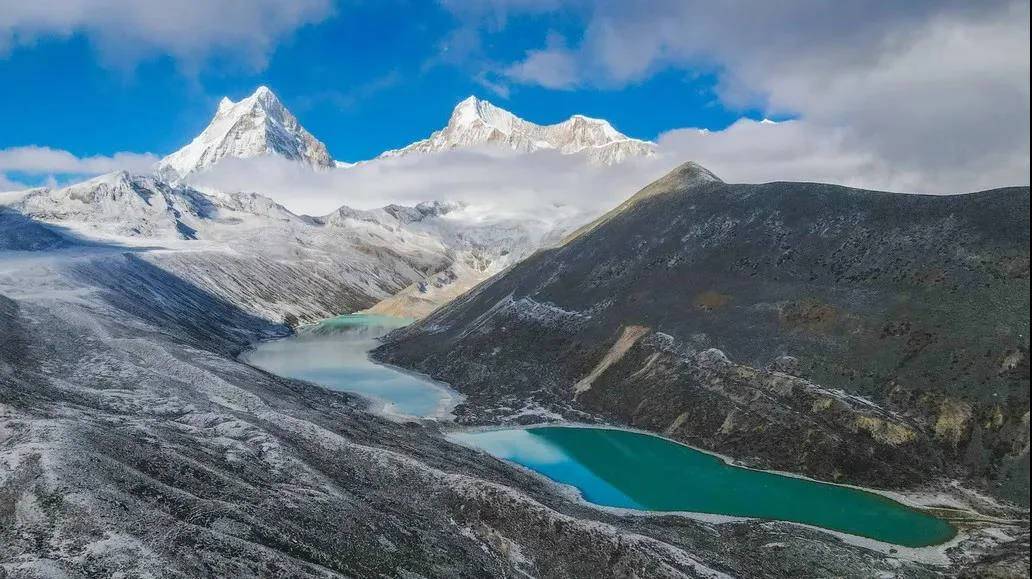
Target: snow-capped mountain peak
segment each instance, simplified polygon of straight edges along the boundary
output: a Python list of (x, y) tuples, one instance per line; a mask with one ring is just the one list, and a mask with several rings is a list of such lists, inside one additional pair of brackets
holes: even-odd
[(218, 115), (222, 114), (232, 108), (235, 103), (227, 97), (223, 97), (220, 101), (216, 114)]
[(220, 101), (214, 118), (201, 134), (188, 145), (166, 157), (158, 165), (158, 174), (167, 179), (178, 181), (193, 173), (206, 169), (226, 157), (248, 158), (266, 155), (277, 155), (319, 168), (333, 167), (334, 163), (323, 144), (302, 127), (295, 117), (287, 110), (271, 90), (261, 85), (252, 95), (238, 102), (225, 98)]
[(630, 138), (617, 131), (608, 121), (577, 115), (554, 125), (538, 125), (525, 120), (485, 100), (471, 96), (456, 104), (445, 128), (434, 133), (428, 138), (414, 143), (404, 148), (385, 152), (379, 157), (386, 158), (417, 154), (431, 154), (455, 149), (482, 146), (503, 146), (519, 152), (532, 152), (545, 149), (553, 149), (563, 154), (585, 154), (595, 164), (610, 165), (631, 157), (648, 156), (654, 153), (655, 147), (653, 143)]
[(211, 203), (200, 193), (185, 186), (172, 186), (156, 177), (130, 174), (124, 170), (98, 176), (86, 181), (57, 189), (41, 188), (26, 196), (14, 208), (31, 217), (45, 221), (67, 222), (87, 226), (98, 231), (124, 236), (193, 238), (196, 231), (186, 223), (195, 217), (207, 215), (211, 210)]
[(448, 126), (451, 127), (468, 129), (476, 125), (478, 121), (483, 124), (496, 128), (505, 133), (510, 133), (515, 129), (514, 125), (521, 120), (511, 113), (494, 105), (488, 101), (479, 99), (474, 96), (470, 96), (456, 105), (449, 120)]

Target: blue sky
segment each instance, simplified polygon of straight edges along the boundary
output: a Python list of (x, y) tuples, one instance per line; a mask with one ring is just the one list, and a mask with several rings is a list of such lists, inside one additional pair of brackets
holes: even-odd
[[(454, 103), (474, 93), (537, 123), (556, 122), (576, 113), (605, 118), (629, 136), (660, 141), (662, 154), (672, 159), (695, 159), (733, 181), (819, 180), (898, 190), (948, 192), (1029, 183), (1029, 0), (912, 0), (905, 2), (770, 0), (635, 0), (175, 0), (0, 0), (0, 190), (125, 168), (144, 171), (153, 161), (185, 144), (208, 123), (222, 95), (239, 100), (260, 85), (268, 85), (338, 160), (360, 160), (410, 143), (443, 126)], [(790, 121), (757, 129), (752, 123), (764, 117)]]
[[(536, 86), (515, 86), (499, 92), (478, 81), (477, 64), (447, 62), (448, 34), (458, 25), (452, 13), (432, 2), (411, 2), (400, 20), (398, 2), (369, 4), (291, 32), (270, 52), (266, 69), (256, 70), (246, 63), (212, 59), (191, 70), (169, 55), (149, 56), (128, 64), (106, 61), (82, 33), (68, 38), (44, 37), (29, 45), (16, 47), (0, 60), (0, 78), (6, 79), (0, 97), (0, 149), (34, 144), (66, 150), (77, 156), (110, 155), (122, 150), (166, 154), (185, 144), (208, 123), (222, 95), (238, 100), (262, 84), (268, 85), (312, 133), (325, 142), (334, 157), (346, 160), (370, 158), (384, 150), (403, 146), (444, 125), (453, 104), (474, 93), (537, 123), (557, 122), (575, 113), (605, 118), (629, 135), (652, 140), (669, 128), (689, 126), (723, 129), (744, 111), (725, 108), (713, 92), (714, 77), (698, 69), (667, 70), (648, 79), (617, 87), (553, 90)], [(518, 59), (530, 38), (543, 43), (548, 35), (564, 28), (576, 32), (578, 23), (562, 15), (554, 17), (517, 18), (483, 47), (492, 60)]]

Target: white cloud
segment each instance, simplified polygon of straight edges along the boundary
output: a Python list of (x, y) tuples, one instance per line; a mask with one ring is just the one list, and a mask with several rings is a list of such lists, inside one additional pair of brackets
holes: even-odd
[[(776, 123), (742, 120), (722, 131), (679, 129), (660, 135), (658, 156), (630, 161), (613, 167), (594, 167), (577, 155), (564, 156), (550, 150), (521, 155), (496, 149), (458, 150), (442, 154), (379, 160), (348, 168), (320, 171), (276, 157), (224, 160), (208, 172), (193, 177), (192, 185), (226, 191), (253, 191), (268, 195), (296, 213), (324, 215), (343, 205), (364, 209), (395, 203), (409, 205), (431, 200), (461, 201), (475, 206), (486, 218), (505, 219), (527, 217), (545, 221), (551, 217), (567, 218), (575, 214), (598, 214), (620, 203), (644, 186), (688, 159), (701, 163), (727, 182), (759, 183), (780, 180), (829, 182), (873, 189), (927, 193), (956, 193), (1012, 184), (1011, 171), (1002, 160), (999, 168), (970, 174), (962, 165), (930, 174), (898, 168), (893, 160), (877, 155), (848, 129), (832, 130), (801, 120)], [(1008, 162), (1021, 164), (1021, 159), (1013, 156)]]
[(728, 182), (754, 183), (776, 181), (828, 182), (864, 188), (903, 192), (956, 193), (978, 190), (984, 186), (966, 175), (958, 176), (954, 171), (929, 182), (921, 175), (896, 169), (892, 163), (857, 145), (847, 129), (829, 130), (800, 120), (775, 123), (742, 119), (722, 131), (704, 131), (696, 129), (679, 129), (662, 134), (658, 144), (667, 157), (697, 161)]
[(191, 183), (198, 187), (229, 191), (253, 191), (268, 195), (294, 212), (315, 215), (325, 214), (343, 205), (365, 209), (393, 203), (410, 205), (423, 201), (439, 200), (460, 201), (478, 206), (501, 219), (556, 211), (555, 205), (598, 211), (614, 205), (671, 167), (655, 159), (609, 168), (591, 166), (583, 158), (546, 151), (523, 155), (495, 150), (458, 150), (442, 154), (379, 160), (348, 168), (318, 171), (277, 157), (223, 160), (211, 170), (193, 177)]
[[(0, 192), (10, 192), (22, 190), (27, 188), (25, 184), (9, 179), (0, 171)], [(3, 204), (3, 198), (0, 198), (0, 204)]]
[(5, 173), (18, 173), (32, 175), (95, 175), (118, 170), (146, 173), (151, 171), (158, 158), (150, 154), (144, 154), (120, 152), (110, 156), (101, 156), (78, 157), (67, 151), (35, 146), (25, 146), (0, 149), (0, 178), (10, 179)]
[(754, 183), (776, 181), (799, 181), (833, 183), (863, 188), (909, 193), (942, 194), (964, 193), (1019, 184), (1014, 177), (1024, 171), (1026, 184), (1028, 171), (1028, 154), (1017, 151), (1009, 155), (1002, 155), (974, 170), (969, 163), (944, 164), (931, 171), (900, 162), (897, 156), (884, 154), (850, 128), (829, 126), (803, 119), (775, 123), (743, 119), (720, 131), (704, 131), (696, 129), (678, 129), (664, 133), (657, 141), (664, 157), (679, 161), (695, 160), (728, 182)]
[(572, 89), (578, 86), (582, 80), (576, 55), (567, 48), (565, 39), (555, 34), (550, 34), (545, 49), (528, 51), (525, 59), (510, 66), (503, 71), (503, 75), (518, 82), (535, 84), (552, 89)]
[[(528, 46), (523, 59), (501, 67), (510, 82), (565, 89), (589, 87), (616, 88), (645, 80), (658, 71), (670, 68), (716, 71), (720, 82), (717, 93), (728, 107), (755, 106), (771, 114), (788, 114), (801, 118), (809, 137), (820, 143), (840, 143), (838, 150), (851, 154), (845, 166), (857, 155), (870, 160), (857, 170), (889, 164), (897, 177), (889, 181), (948, 191), (1000, 184), (1029, 183), (1029, 2), (1025, 0), (990, 0), (974, 3), (957, 0), (917, 0), (903, 2), (796, 0), (785, 2), (754, 0), (711, 2), (700, 0), (583, 0), (573, 4), (586, 21), (582, 36), (571, 45)], [(505, 15), (519, 13), (525, 1), (486, 0), (477, 4)], [(868, 175), (839, 175), (840, 182), (869, 181)], [(827, 162), (828, 151), (814, 149), (815, 162)], [(548, 5), (532, 5), (535, 14)], [(951, 182), (941, 176), (949, 174), (960, 180)], [(722, 139), (741, 132), (740, 126)]]
[(79, 33), (87, 36), (108, 60), (131, 62), (148, 55), (167, 53), (195, 65), (214, 53), (240, 59), (254, 66), (262, 66), (277, 40), (306, 24), (320, 21), (333, 14), (334, 0), (110, 0), (50, 0), (46, 1), (0, 0), (0, 56), (6, 47), (32, 43), (39, 38), (51, 36), (68, 37)]

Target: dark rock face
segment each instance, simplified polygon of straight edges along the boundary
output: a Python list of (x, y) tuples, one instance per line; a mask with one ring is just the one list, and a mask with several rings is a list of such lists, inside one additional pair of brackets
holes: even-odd
[(799, 472), (823, 479), (905, 489), (957, 476), (999, 497), (1027, 504), (1029, 487), (1029, 188), (1010, 188), (956, 196), (904, 195), (809, 183), (725, 184), (687, 164), (555, 249), (543, 251), (411, 327), (398, 331), (376, 354), (379, 358), (431, 374), (469, 395), (464, 422), (498, 421), (482, 407), (517, 406), (527, 399), (575, 420), (602, 418), (644, 428), (754, 464)]

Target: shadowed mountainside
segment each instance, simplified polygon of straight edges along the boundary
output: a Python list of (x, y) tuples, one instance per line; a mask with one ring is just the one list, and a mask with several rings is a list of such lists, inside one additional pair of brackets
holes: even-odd
[(542, 251), (413, 326), (396, 332), (375, 354), (382, 360), (419, 370), (450, 383), (470, 397), (462, 421), (476, 423), (505, 420), (481, 407), (518, 407), (529, 402), (577, 420), (604, 419), (643, 428), (756, 465), (804, 473), (821, 479), (909, 489), (958, 476), (999, 497), (1027, 504), (1029, 485), (1029, 189), (1022, 187), (951, 196), (893, 194), (812, 183), (726, 184), (694, 163), (687, 163), (554, 249)]

